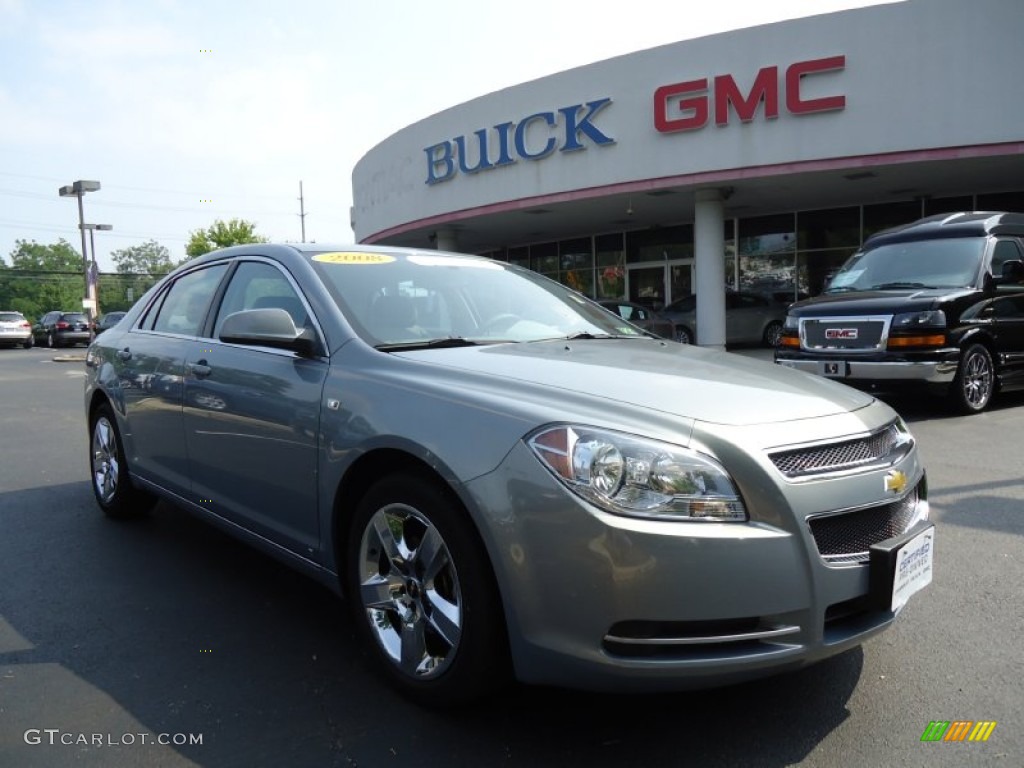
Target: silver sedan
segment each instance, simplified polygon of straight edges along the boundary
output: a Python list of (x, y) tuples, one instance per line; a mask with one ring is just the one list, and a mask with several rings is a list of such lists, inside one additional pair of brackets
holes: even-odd
[(554, 281), (507, 264), (458, 254), (384, 248), (257, 244), (224, 249), (190, 261), (162, 280), (87, 350), (85, 400), (92, 488), (100, 509), (115, 518), (144, 514), (155, 498), (165, 498), (344, 594), (357, 633), (383, 677), (420, 703), (442, 705), (474, 700), (514, 678), (525, 682), (614, 691), (676, 689), (720, 685), (793, 669), (854, 647), (891, 625), (907, 600), (931, 580), (933, 544), (924, 468), (909, 429), (886, 404), (838, 383), (765, 363), (651, 337)]

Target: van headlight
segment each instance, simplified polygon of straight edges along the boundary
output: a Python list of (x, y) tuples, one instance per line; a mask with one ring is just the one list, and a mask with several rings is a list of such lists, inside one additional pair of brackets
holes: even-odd
[(609, 512), (643, 518), (724, 522), (746, 521), (748, 517), (745, 507), (729, 474), (713, 457), (682, 447), (642, 437), (587, 427), (566, 425), (542, 429), (527, 438), (527, 443), (544, 465), (568, 488), (588, 501)]

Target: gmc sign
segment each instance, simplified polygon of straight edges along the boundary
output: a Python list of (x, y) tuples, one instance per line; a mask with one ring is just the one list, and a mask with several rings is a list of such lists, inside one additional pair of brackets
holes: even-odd
[[(710, 88), (707, 77), (665, 85), (656, 89), (654, 96), (654, 124), (658, 132), (667, 133), (700, 129), (708, 123), (712, 106), (714, 110), (714, 121), (717, 126), (726, 126), (733, 110), (742, 122), (752, 122), (759, 107), (763, 103), (765, 120), (779, 117), (780, 87), (778, 66), (768, 66), (759, 70), (748, 94), (744, 95), (731, 74), (716, 75)], [(786, 68), (784, 78), (784, 103), (788, 112), (795, 115), (841, 110), (845, 108), (845, 95), (835, 95), (804, 99), (801, 90), (804, 79), (814, 75), (843, 70), (845, 66), (845, 54), (794, 63)]]
[(831, 340), (856, 340), (858, 337), (858, 330), (855, 328), (830, 328), (825, 330), (825, 338)]

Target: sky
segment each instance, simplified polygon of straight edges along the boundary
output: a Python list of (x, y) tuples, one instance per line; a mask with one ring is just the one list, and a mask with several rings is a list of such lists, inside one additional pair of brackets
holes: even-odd
[(878, 3), (882, 1), (804, 0), (681, 2), (650, 0), (571, 2), (528, 0), (493, 4), (484, 0), (395, 0), (357, 3), (343, 0), (0, 0), (0, 259), (7, 263), (18, 239), (50, 244), (63, 237), (81, 252), (76, 199), (59, 197), (58, 188), (77, 180), (98, 180), (102, 188), (83, 197), (86, 223), (111, 225), (113, 230), (94, 233), (100, 270), (113, 270), (110, 252), (156, 239), (179, 261), (191, 232), (221, 219), (241, 218), (256, 222), (256, 232), (274, 241), (302, 241), (301, 181), (306, 241), (341, 244), (355, 240), (349, 221), (352, 168), (368, 150), (398, 130), (447, 108), (506, 87), (634, 51), (731, 30)]

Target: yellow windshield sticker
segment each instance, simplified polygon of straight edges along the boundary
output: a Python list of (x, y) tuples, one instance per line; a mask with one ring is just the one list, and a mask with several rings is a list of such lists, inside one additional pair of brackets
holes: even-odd
[(362, 252), (331, 252), (327, 253), (316, 254), (311, 258), (315, 261), (333, 264), (378, 264), (389, 263), (395, 261), (395, 257), (385, 254)]

